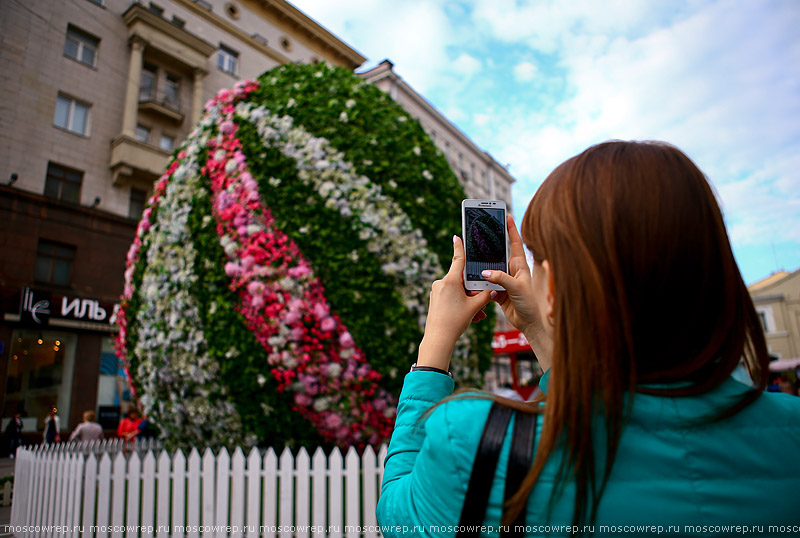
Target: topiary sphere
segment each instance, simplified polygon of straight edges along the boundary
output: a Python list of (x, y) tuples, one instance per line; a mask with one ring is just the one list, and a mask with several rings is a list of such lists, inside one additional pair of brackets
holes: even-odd
[[(416, 121), (386, 95), (345, 69), (321, 65), (286, 65), (222, 91), (206, 105), (206, 114), (178, 151), (154, 190), (130, 248), (118, 324), (117, 352), (126, 364), (142, 410), (157, 425), (168, 446), (374, 445), (385, 441), (391, 433), (397, 396), (422, 335), (431, 282), (443, 275), (452, 256), (452, 235), (460, 232), (459, 205), (465, 194), (445, 160)], [(453, 359), (455, 376), (468, 384), (477, 385), (491, 358), (490, 342), (493, 319), (474, 327), (459, 340)]]

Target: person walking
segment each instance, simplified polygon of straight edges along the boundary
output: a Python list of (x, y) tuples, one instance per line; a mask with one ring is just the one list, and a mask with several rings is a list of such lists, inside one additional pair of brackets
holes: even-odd
[(10, 458), (15, 458), (16, 450), (18, 447), (22, 445), (22, 437), (23, 423), (21, 417), (21, 413), (17, 412), (10, 420), (5, 429), (4, 432), (6, 436), (9, 448)]
[[(428, 316), (416, 362), (404, 379), (395, 426), (386, 457), (377, 517), (385, 538), (400, 536), (411, 528), (416, 535), (479, 536), (655, 535), (660, 530), (673, 536), (751, 532), (765, 537), (777, 529), (800, 529), (796, 491), (800, 478), (800, 400), (787, 394), (764, 392), (769, 362), (763, 330), (732, 253), (720, 208), (704, 174), (678, 149), (666, 143), (613, 141), (594, 146), (557, 167), (536, 192), (523, 217), (520, 236), (511, 217), (507, 223), (510, 245), (509, 271), (486, 271), (483, 277), (506, 291), (466, 294), (463, 285), (463, 240), (454, 236), (454, 255), (449, 272), (432, 286)], [(500, 305), (507, 319), (525, 335), (545, 371), (540, 383), (544, 395), (535, 402), (517, 402), (486, 393), (451, 394), (455, 385), (448, 368), (456, 341), (491, 299)], [(743, 358), (753, 385), (740, 383), (730, 376)], [(525, 246), (533, 255), (532, 267), (526, 260)]]
[(60, 442), (60, 419), (57, 414), (57, 407), (53, 404), (44, 420), (43, 440), (45, 444), (50, 444)]
[(71, 434), (68, 441), (81, 441), (102, 440), (104, 435), (102, 426), (95, 421), (96, 415), (93, 410), (88, 410), (83, 412), (83, 422), (79, 424)]

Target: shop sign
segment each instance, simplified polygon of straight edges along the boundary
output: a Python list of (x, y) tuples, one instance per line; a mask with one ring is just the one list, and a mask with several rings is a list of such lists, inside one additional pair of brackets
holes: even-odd
[(53, 293), (24, 288), (21, 295), (20, 304), (20, 322), (38, 325), (48, 325), (50, 319), (54, 318), (97, 322), (110, 321), (110, 316), (118, 307), (112, 304), (104, 303), (94, 299), (65, 296)]
[(530, 346), (524, 334), (520, 331), (516, 330), (500, 332), (494, 334), (494, 337), (491, 345), (495, 354), (510, 353), (522, 351), (530, 351)]

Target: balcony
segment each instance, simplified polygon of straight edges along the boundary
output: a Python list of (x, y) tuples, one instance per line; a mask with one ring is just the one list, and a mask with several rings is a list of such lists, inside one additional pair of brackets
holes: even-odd
[(123, 134), (112, 140), (110, 165), (115, 185), (130, 184), (141, 187), (149, 188), (157, 178), (161, 176), (167, 167), (171, 153)]
[(144, 86), (140, 88), (138, 102), (138, 111), (147, 111), (167, 119), (179, 125), (183, 122), (185, 116), (182, 110), (177, 90), (168, 88), (166, 91), (156, 91), (155, 87)]

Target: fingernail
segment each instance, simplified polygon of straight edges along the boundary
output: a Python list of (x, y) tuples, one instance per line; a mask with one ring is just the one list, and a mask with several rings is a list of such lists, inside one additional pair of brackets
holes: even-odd
[(456, 244), (458, 240), (458, 236), (457, 235), (453, 235), (453, 244)]
[(492, 275), (492, 271), (490, 270), (483, 270), (481, 274), (484, 278), (488, 278)]
[(497, 291), (493, 290), (490, 293), (490, 298), (492, 299), (496, 298), (497, 294)]

